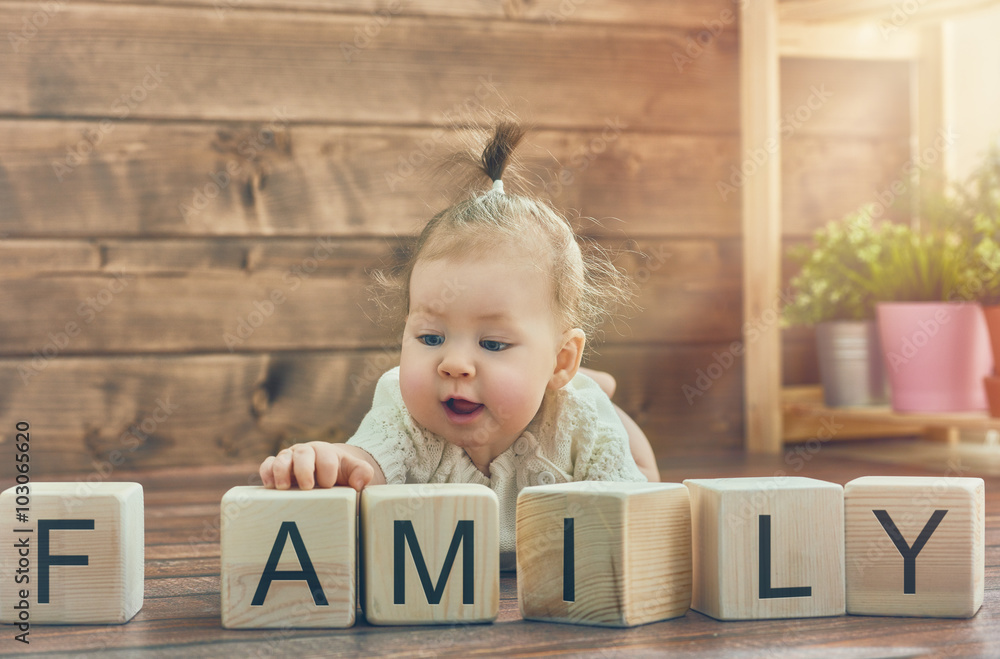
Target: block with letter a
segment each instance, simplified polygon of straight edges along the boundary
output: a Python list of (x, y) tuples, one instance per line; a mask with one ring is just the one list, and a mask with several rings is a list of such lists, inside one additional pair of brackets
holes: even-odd
[(499, 510), (496, 494), (486, 486), (470, 484), (372, 485), (364, 489), (361, 498), (361, 518), (364, 583), (364, 608), (367, 622), (380, 625), (486, 622), (496, 619), (499, 608)]
[(685, 615), (691, 599), (691, 521), (688, 489), (677, 483), (618, 483), (585, 481), (523, 488), (517, 503), (517, 578), (519, 607), (525, 619), (594, 625), (628, 627)]
[(221, 501), (222, 624), (228, 628), (289, 628), (348, 627), (354, 624), (356, 605), (356, 535), (357, 493), (350, 487), (279, 490), (240, 485), (229, 490)]
[(855, 479), (845, 485), (847, 611), (852, 614), (900, 616), (953, 617), (967, 618), (976, 614), (983, 602), (985, 575), (985, 489), (983, 479), (958, 477), (886, 477), (871, 476)]
[[(0, 515), (5, 520), (20, 520), (4, 529), (0, 556), (4, 577), (0, 586), (0, 623), (20, 623), (27, 619), (34, 624), (103, 624), (128, 622), (142, 608), (144, 583), (144, 510), (142, 485), (133, 482), (69, 483), (31, 483), (29, 495), (19, 494), (17, 486), (5, 490), (0, 496)], [(23, 517), (15, 517), (18, 508), (28, 508)]]
[(844, 489), (838, 484), (803, 477), (774, 477), (767, 478), (690, 479), (683, 482), (691, 493), (694, 579), (692, 608), (714, 618), (728, 620), (830, 616), (845, 614), (844, 567)]

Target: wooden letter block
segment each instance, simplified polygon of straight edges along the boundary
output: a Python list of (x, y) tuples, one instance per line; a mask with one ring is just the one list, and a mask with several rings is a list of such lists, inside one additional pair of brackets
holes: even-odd
[(846, 560), (847, 568), (847, 611), (852, 614), (869, 615), (947, 617), (967, 618), (976, 614), (984, 600), (985, 506), (984, 481), (978, 478), (942, 477), (873, 477), (856, 478), (845, 486)]
[(691, 493), (694, 565), (692, 608), (714, 618), (728, 620), (830, 616), (845, 614), (844, 561), (844, 489), (838, 484), (800, 477), (696, 479), (684, 481)]
[(525, 619), (620, 627), (628, 627), (685, 615), (691, 601), (691, 515), (688, 490), (681, 484), (647, 483), (576, 482), (523, 488), (517, 502), (517, 584), (520, 613)]
[[(0, 550), (4, 574), (0, 588), (2, 602), (0, 622), (40, 624), (91, 624), (126, 623), (141, 609), (143, 602), (144, 576), (144, 511), (142, 486), (137, 483), (119, 482), (95, 483), (32, 483), (27, 496), (15, 486), (0, 493), (0, 516), (4, 521), (2, 546)], [(23, 522), (15, 513), (25, 507)]]
[(318, 488), (311, 490), (278, 490), (242, 485), (228, 490), (221, 502), (221, 571), (222, 625), (228, 628), (288, 628), (349, 627), (354, 624), (356, 604), (356, 540), (357, 492), (351, 487)]
[(487, 622), (496, 619), (499, 607), (499, 510), (496, 494), (486, 486), (468, 484), (371, 485), (363, 490), (361, 504), (365, 614), (369, 623), (382, 625), (469, 622)]

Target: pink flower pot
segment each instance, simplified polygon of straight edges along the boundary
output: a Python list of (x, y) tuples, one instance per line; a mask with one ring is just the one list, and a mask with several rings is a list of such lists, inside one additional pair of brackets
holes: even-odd
[(989, 338), (980, 305), (970, 303), (905, 303), (881, 303), (877, 305), (877, 316), (886, 370), (890, 383), (893, 410), (903, 412), (944, 412), (984, 410), (987, 406), (983, 383), (984, 377), (992, 373), (993, 363)]

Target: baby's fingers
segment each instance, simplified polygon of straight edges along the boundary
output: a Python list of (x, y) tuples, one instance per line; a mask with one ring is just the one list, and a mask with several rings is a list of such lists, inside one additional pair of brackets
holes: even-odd
[(315, 465), (316, 483), (319, 487), (326, 488), (332, 487), (338, 484), (338, 480), (340, 473), (340, 469), (343, 459), (335, 447), (329, 444), (322, 444), (315, 449)]
[(282, 449), (273, 459), (271, 466), (271, 474), (273, 481), (273, 485), (275, 489), (288, 489), (291, 487), (293, 455), (291, 449)]
[(371, 482), (374, 476), (374, 468), (367, 462), (354, 456), (346, 456), (341, 459), (341, 477), (340, 482), (348, 485), (359, 492), (369, 483)]
[(267, 488), (275, 488), (275, 480), (272, 471), (275, 460), (275, 456), (270, 456), (263, 461), (259, 469), (259, 474), (261, 478), (263, 486)]
[(316, 451), (310, 444), (298, 444), (291, 447), (292, 463), (293, 472), (298, 485), (299, 489), (306, 490), (312, 489), (315, 483)]

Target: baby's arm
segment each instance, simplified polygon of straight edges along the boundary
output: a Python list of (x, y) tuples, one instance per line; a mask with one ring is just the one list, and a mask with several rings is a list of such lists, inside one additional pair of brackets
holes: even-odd
[[(646, 476), (649, 482), (659, 482), (660, 478), (655, 456), (647, 437), (634, 420), (630, 417), (618, 406), (614, 405), (616, 412), (621, 419), (628, 433), (630, 451), (641, 473)], [(610, 399), (614, 394), (616, 389), (616, 382), (613, 376), (606, 372), (580, 367), (580, 371), (595, 381)]]
[(296, 444), (264, 460), (258, 469), (265, 488), (288, 489), (296, 482), (300, 489), (308, 490), (316, 486), (324, 488), (347, 484), (360, 492), (366, 485), (377, 485), (386, 483), (382, 469), (370, 454), (358, 447), (340, 443), (333, 444), (321, 441), (313, 441), (305, 443)]
[(646, 476), (649, 482), (659, 482), (660, 478), (655, 456), (647, 437), (635, 421), (620, 408), (614, 404), (615, 410), (622, 421), (628, 433), (630, 452), (640, 472)]

